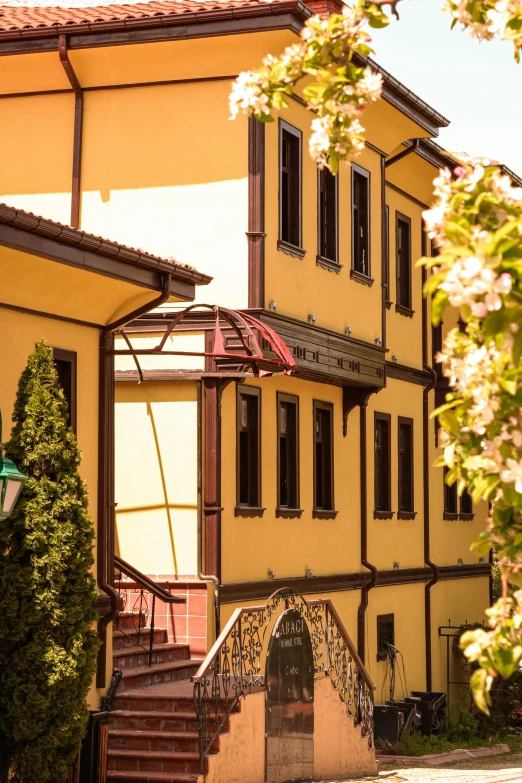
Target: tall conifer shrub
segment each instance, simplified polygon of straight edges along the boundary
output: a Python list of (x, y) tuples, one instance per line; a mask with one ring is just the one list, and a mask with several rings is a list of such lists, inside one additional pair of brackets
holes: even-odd
[(90, 570), (93, 563), (93, 523), (87, 512), (87, 490), (78, 472), (81, 457), (74, 434), (66, 422), (67, 406), (54, 365), (52, 350), (44, 340), (36, 346), (20, 379), (14, 413), (14, 428), (4, 452), (28, 478), (16, 508), (10, 517), (0, 523), (0, 781), (14, 783), (60, 783), (67, 779), (67, 765), (73, 761), (85, 731), (88, 717), (86, 696), (94, 674), (98, 642), (92, 627), (96, 594), (95, 582)]

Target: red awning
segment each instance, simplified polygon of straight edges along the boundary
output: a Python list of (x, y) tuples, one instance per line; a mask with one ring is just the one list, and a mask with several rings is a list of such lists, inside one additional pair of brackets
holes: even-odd
[[(199, 356), (245, 364), (249, 364), (257, 378), (279, 372), (289, 375), (296, 369), (296, 363), (286, 344), (276, 332), (257, 318), (248, 313), (222, 307), (217, 305), (193, 304), (179, 312), (174, 316), (160, 342), (154, 349), (133, 349), (127, 337), (125, 336), (129, 350), (115, 350), (114, 354), (121, 355), (130, 354), (134, 356), (160, 354), (182, 356)], [(181, 321), (191, 312), (198, 309), (205, 309), (215, 312), (214, 341), (212, 352), (183, 351), (164, 350), (165, 343)], [(220, 321), (225, 321), (233, 330), (241, 343), (242, 349), (227, 350), (226, 348)], [(271, 356), (265, 356), (261, 347), (262, 341), (266, 341)]]

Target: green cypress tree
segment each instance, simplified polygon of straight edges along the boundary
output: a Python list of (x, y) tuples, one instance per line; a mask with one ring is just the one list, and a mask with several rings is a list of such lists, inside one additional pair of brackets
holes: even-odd
[(61, 783), (67, 779), (67, 767), (74, 759), (85, 731), (88, 718), (86, 698), (95, 670), (98, 641), (93, 628), (96, 588), (92, 572), (94, 527), (87, 511), (87, 491), (78, 471), (81, 457), (74, 434), (67, 423), (67, 406), (57, 375), (50, 346), (44, 340), (37, 345), (20, 379), (13, 417), (14, 425), (5, 453), (28, 478), (14, 512), (0, 524), (0, 780), (12, 783)]

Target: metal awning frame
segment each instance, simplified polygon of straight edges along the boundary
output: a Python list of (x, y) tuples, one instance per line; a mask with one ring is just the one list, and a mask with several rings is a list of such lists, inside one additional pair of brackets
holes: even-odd
[[(229, 362), (251, 365), (255, 377), (271, 376), (275, 372), (290, 375), (296, 370), (296, 363), (286, 344), (276, 332), (260, 320), (250, 314), (215, 305), (203, 304), (193, 304), (179, 312), (174, 316), (160, 342), (154, 349), (138, 349), (133, 347), (128, 336), (123, 329), (120, 333), (129, 349), (111, 349), (110, 354), (117, 356), (133, 355), (141, 382), (143, 379), (143, 373), (137, 357), (141, 356), (160, 355), (202, 357)], [(185, 351), (165, 350), (164, 346), (178, 324), (192, 311), (197, 309), (205, 309), (215, 312), (214, 343), (212, 351)], [(244, 353), (226, 351), (220, 320), (224, 320), (233, 330), (243, 346)], [(271, 353), (276, 357), (265, 357), (256, 332), (269, 344)]]

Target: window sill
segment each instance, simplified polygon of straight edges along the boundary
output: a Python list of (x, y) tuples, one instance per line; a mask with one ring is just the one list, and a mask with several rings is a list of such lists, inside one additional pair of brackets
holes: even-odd
[(397, 512), (397, 519), (400, 520), (414, 520), (417, 514), (417, 512), (398, 511), (400, 512)]
[(472, 521), (474, 518), (475, 514), (473, 513), (460, 513), (459, 516), (459, 520), (464, 521)]
[(374, 510), (374, 519), (384, 520), (388, 520), (393, 519), (395, 512), (389, 511), (378, 511)]
[(276, 507), (276, 518), (284, 518), (289, 519), (300, 518), (303, 513), (303, 509), (296, 509), (284, 507)]
[(395, 306), (395, 311), (400, 314), (407, 317), (412, 318), (415, 313), (416, 312), (412, 309), (403, 305), (397, 304)]
[(450, 521), (454, 521), (459, 520), (459, 513), (445, 512), (443, 514), (443, 520)]
[(320, 256), (316, 256), (316, 265), (331, 272), (335, 272), (336, 274), (340, 274), (340, 272), (343, 267), (340, 263), (327, 258)]
[(334, 510), (318, 509), (313, 509), (312, 515), (314, 519), (334, 519), (338, 516), (338, 511)]
[(251, 518), (256, 517), (262, 517), (264, 513), (265, 508), (251, 506), (235, 506), (234, 513), (235, 517), (247, 517)]
[(385, 301), (386, 309), (390, 310), (392, 306), (393, 302), (389, 300), (387, 300)]
[(277, 249), (291, 256), (296, 258), (303, 259), (307, 251), (299, 247), (287, 242), (282, 240), (278, 240), (277, 245)]
[(350, 269), (350, 278), (355, 281), (364, 285), (371, 287), (375, 283), (374, 279), (354, 269)]

